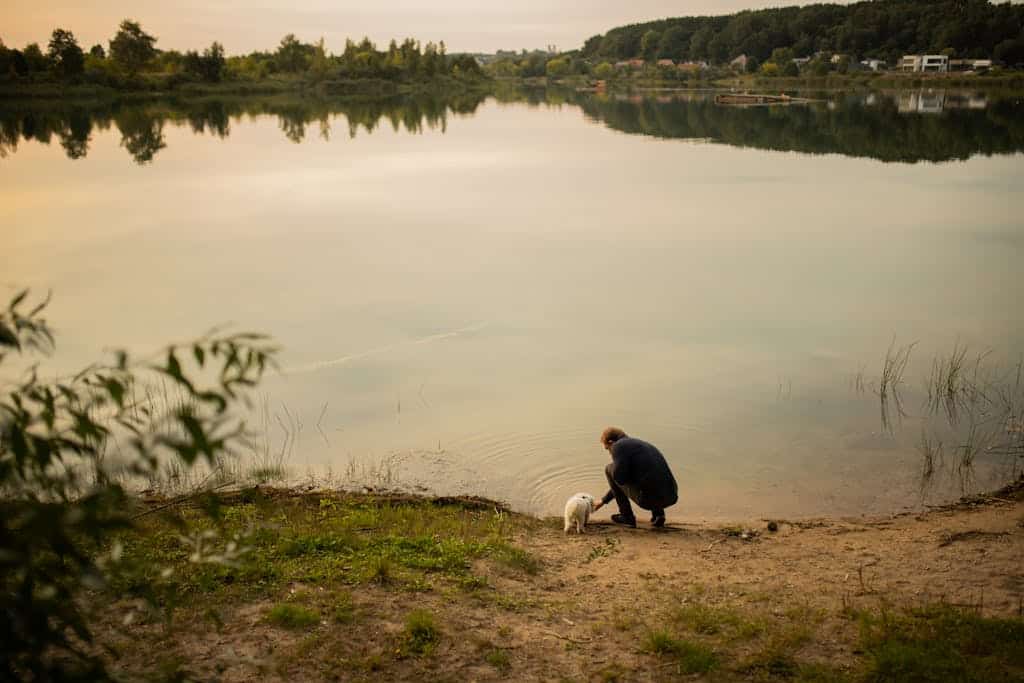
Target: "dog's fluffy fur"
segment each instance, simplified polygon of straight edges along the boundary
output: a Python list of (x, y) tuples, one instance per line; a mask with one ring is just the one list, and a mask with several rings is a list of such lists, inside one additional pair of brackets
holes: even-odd
[(586, 525), (594, 506), (594, 499), (590, 494), (584, 493), (578, 493), (567, 500), (564, 512), (564, 532), (567, 534), (574, 525), (578, 533), (584, 533)]

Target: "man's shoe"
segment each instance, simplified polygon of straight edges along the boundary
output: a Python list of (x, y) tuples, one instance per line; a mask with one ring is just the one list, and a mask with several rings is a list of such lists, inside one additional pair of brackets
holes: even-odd
[(666, 517), (663, 515), (652, 516), (651, 523), (653, 527), (660, 528), (664, 526), (666, 522)]
[(630, 516), (626, 516), (620, 513), (616, 513), (611, 516), (611, 519), (613, 523), (634, 528), (636, 528), (636, 521), (634, 517)]

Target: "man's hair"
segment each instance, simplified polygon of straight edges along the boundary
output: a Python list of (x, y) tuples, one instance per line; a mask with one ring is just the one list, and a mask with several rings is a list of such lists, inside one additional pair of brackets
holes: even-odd
[(625, 432), (621, 429), (616, 427), (608, 427), (601, 433), (600, 441), (604, 446), (608, 446), (627, 436)]

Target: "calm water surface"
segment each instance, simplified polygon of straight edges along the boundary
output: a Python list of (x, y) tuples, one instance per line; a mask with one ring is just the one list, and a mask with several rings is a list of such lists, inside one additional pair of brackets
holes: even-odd
[[(525, 101), (359, 105), (219, 103), (47, 111), (0, 103), (5, 138), (0, 166), (0, 287), (55, 291), (49, 316), (60, 333), (53, 373), (78, 368), (116, 344), (144, 353), (224, 323), (273, 333), (283, 347), (283, 372), (264, 384), (268, 437), (297, 474), (389, 471), (399, 485), (499, 497), (526, 511), (557, 514), (566, 497), (579, 490), (605, 492), (600, 430), (611, 423), (660, 446), (682, 484), (677, 519), (884, 513), (920, 505), (920, 435), (945, 428), (921, 407), (933, 357), (964, 344), (1010, 374), (1024, 347), (1021, 270), (1024, 253), (1024, 119), (1019, 101), (954, 94), (844, 96), (811, 107), (747, 110), (717, 107), (706, 96), (608, 97), (570, 93)], [(893, 338), (898, 346), (916, 341), (902, 388), (906, 416), (890, 431), (883, 428), (873, 387)], [(984, 488), (1006, 476), (1012, 460), (984, 452), (969, 487)], [(961, 490), (949, 466), (923, 500), (945, 500)]]

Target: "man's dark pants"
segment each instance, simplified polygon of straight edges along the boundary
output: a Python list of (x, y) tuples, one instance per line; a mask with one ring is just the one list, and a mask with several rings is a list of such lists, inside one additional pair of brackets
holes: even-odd
[(610, 463), (605, 468), (606, 476), (621, 514), (635, 518), (630, 501), (631, 499), (641, 508), (651, 511), (653, 517), (665, 517), (664, 507), (677, 503), (677, 497), (673, 496), (669, 499), (657, 499), (650, 495), (646, 495), (641, 484), (621, 484), (615, 481), (613, 474), (614, 470), (614, 463)]

